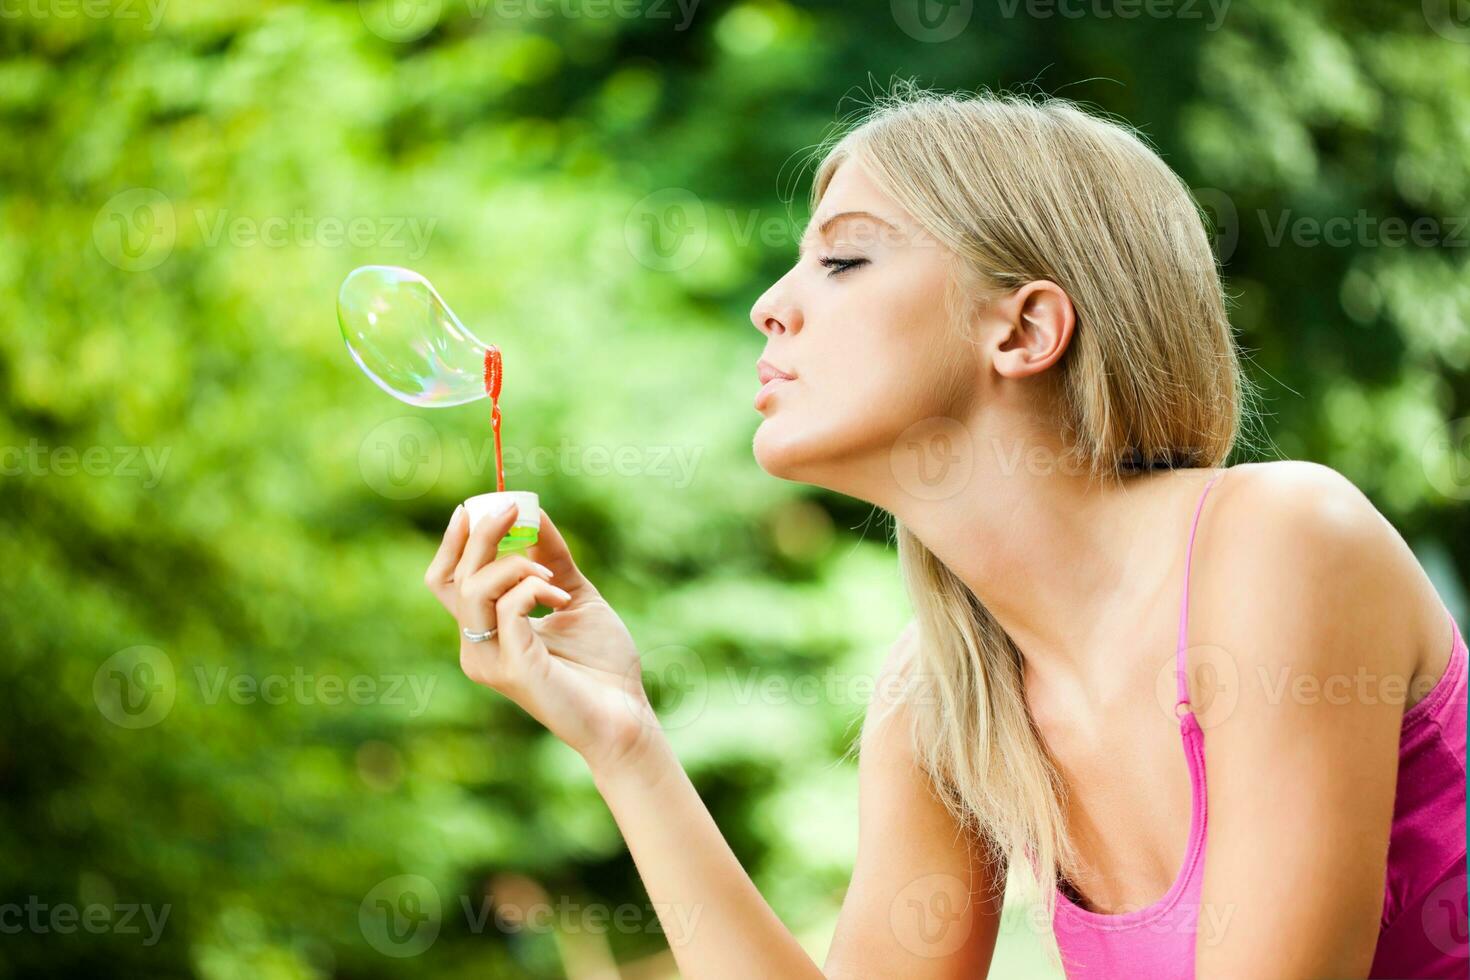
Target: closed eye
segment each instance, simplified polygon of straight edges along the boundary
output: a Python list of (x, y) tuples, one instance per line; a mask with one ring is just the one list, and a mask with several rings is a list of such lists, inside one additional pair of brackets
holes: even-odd
[(866, 264), (869, 260), (862, 258), (855, 258), (851, 259), (832, 257), (826, 257), (819, 260), (819, 264), (831, 270), (828, 276), (836, 276), (853, 268)]

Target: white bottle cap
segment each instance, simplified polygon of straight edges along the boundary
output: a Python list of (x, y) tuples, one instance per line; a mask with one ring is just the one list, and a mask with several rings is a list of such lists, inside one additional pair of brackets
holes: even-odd
[(476, 495), (465, 500), (464, 505), (469, 515), (471, 532), (481, 519), (500, 513), (513, 501), (517, 506), (518, 512), (513, 526), (539, 529), (540, 524), (539, 501), (537, 493), (528, 491), (504, 491)]

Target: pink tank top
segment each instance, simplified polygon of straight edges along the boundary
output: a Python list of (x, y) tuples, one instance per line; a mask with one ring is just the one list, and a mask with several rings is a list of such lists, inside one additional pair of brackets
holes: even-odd
[[(1387, 864), (1387, 880), (1378, 940), (1369, 978), (1470, 978), (1470, 927), (1467, 922), (1466, 785), (1467, 646), (1458, 626), (1446, 610), (1451, 625), (1451, 655), (1447, 669), (1430, 693), (1406, 712), (1401, 727), (1397, 787)], [(1192, 788), (1191, 828), (1183, 866), (1165, 896), (1147, 907), (1118, 914), (1095, 913), (1077, 905), (1058, 887), (1053, 925), (1069, 979), (1103, 980), (1144, 977), (1159, 980), (1194, 978), (1196, 932), (1213, 926), (1199, 921), (1208, 812), (1202, 730), (1188, 706), (1186, 651), (1189, 570), (1195, 534), (1206, 495), (1224, 471), (1209, 480), (1200, 496), (1188, 541), (1176, 656), (1176, 707)]]

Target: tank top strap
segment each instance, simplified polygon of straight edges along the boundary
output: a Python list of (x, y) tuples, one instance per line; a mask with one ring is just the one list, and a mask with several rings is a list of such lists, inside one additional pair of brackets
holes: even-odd
[(1177, 643), (1175, 654), (1176, 668), (1176, 716), (1183, 717), (1183, 709), (1189, 706), (1186, 651), (1187, 642), (1189, 587), (1192, 553), (1197, 529), (1207, 493), (1227, 471), (1222, 470), (1207, 482), (1200, 495), (1191, 527), (1186, 552), (1185, 569), (1181, 599)]

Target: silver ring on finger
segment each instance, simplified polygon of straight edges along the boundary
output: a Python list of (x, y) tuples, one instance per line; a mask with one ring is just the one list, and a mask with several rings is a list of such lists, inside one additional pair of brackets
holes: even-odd
[(462, 628), (461, 632), (468, 641), (476, 643), (485, 642), (494, 637), (497, 631), (498, 627), (492, 627), (488, 630), (484, 631), (475, 631), (468, 628)]

